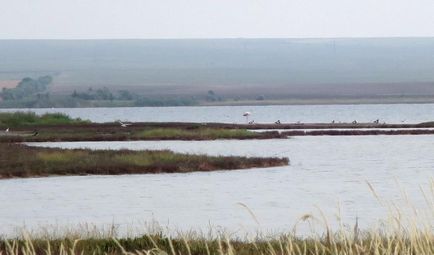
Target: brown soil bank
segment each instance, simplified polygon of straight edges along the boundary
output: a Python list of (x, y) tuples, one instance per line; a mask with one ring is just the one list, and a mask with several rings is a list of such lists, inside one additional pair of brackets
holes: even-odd
[(318, 130), (300, 131), (302, 130), (285, 131), (280, 134), (290, 136), (353, 136), (374, 135), (423, 135), (434, 134), (434, 130), (424, 129), (408, 129), (386, 130), (359, 130), (356, 129), (352, 130)]
[(119, 151), (101, 150), (87, 150), (83, 149), (71, 150), (40, 148), (34, 148), (23, 145), (15, 144), (3, 144), (0, 144), (0, 179), (19, 177), (33, 177), (57, 175), (87, 175), (91, 174), (98, 175), (141, 174), (154, 173), (185, 173), (189, 172), (223, 170), (242, 169), (258, 167), (269, 167), (287, 165), (290, 161), (286, 158), (268, 158), (226, 157), (215, 157), (203, 155), (194, 155), (174, 153), (170, 151), (135, 151), (123, 150)]

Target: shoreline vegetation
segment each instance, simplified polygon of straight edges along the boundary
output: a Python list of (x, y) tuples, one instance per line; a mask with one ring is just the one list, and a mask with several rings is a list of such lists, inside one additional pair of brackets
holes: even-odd
[(11, 144), (0, 143), (0, 179), (34, 177), (39, 177), (69, 175), (110, 175), (133, 174), (178, 173), (183, 173), (203, 171), (228, 170), (233, 170), (253, 168), (283, 166), (289, 163), (288, 158), (267, 157), (261, 158), (257, 157), (219, 156), (196, 155), (175, 153), (167, 150), (161, 151), (156, 151), (148, 150), (142, 151), (118, 150), (61, 149), (41, 148), (31, 147), (20, 144)]
[(383, 255), (434, 254), (434, 239), (432, 231), (406, 230), (402, 229), (390, 234), (384, 233), (380, 230), (363, 232), (356, 228), (353, 233), (346, 231), (334, 233), (330, 232), (321, 236), (303, 237), (298, 237), (291, 234), (268, 237), (258, 236), (250, 240), (233, 238), (223, 235), (208, 237), (193, 233), (182, 235), (169, 236), (162, 233), (151, 234), (135, 237), (116, 238), (111, 235), (98, 234), (82, 237), (87, 232), (63, 237), (32, 237), (27, 235), (13, 239), (0, 239), (0, 254), (11, 255), (45, 255), (58, 254), (67, 255), (86, 254), (101, 255), (105, 254), (118, 255), (141, 255), (145, 254), (160, 255), (176, 255), (180, 254), (195, 255), (217, 254), (222, 255), (252, 255), (261, 254), (284, 255), (338, 255), (342, 254), (365, 255)]

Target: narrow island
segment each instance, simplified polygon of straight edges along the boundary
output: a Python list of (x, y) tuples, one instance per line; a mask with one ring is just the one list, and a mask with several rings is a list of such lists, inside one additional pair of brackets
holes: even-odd
[(23, 142), (57, 142), (80, 141), (123, 141), (146, 140), (205, 140), (228, 139), (262, 139), (287, 138), (276, 131), (262, 132), (255, 132), (247, 130), (246, 127), (229, 126), (216, 124), (198, 123), (124, 123), (120, 121), (107, 123), (93, 123), (89, 121), (79, 119), (75, 119), (60, 113), (37, 115), (31, 112), (17, 112), (13, 113), (0, 113), (0, 143)]
[(146, 150), (142, 151), (118, 150), (60, 149), (30, 147), (22, 144), (0, 143), (0, 179), (13, 178), (38, 177), (66, 175), (108, 175), (164, 173), (182, 173), (202, 171), (227, 170), (280, 166), (287, 165), (289, 160), (286, 158), (267, 158), (228, 156), (217, 156), (197, 155), (176, 153), (167, 150), (159, 151)]

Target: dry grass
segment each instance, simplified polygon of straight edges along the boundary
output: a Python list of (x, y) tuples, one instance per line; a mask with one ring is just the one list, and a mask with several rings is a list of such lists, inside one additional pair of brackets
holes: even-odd
[(231, 238), (225, 235), (209, 238), (198, 235), (190, 234), (171, 236), (159, 233), (127, 238), (117, 238), (111, 235), (90, 237), (82, 239), (72, 236), (60, 238), (34, 238), (27, 236), (15, 239), (0, 240), (0, 254), (11, 255), (41, 255), (62, 254), (66, 255), (85, 254), (135, 254), (139, 255), (146, 254), (188, 254), (197, 255), (208, 254), (231, 255), (237, 254), (242, 255), (264, 254), (277, 255), (390, 255), (407, 255), (414, 254), (429, 255), (434, 254), (434, 234), (432, 229), (419, 230), (410, 228), (406, 229), (401, 227), (399, 231), (391, 233), (384, 233), (382, 229), (368, 232), (338, 232), (326, 234), (321, 236), (303, 237), (298, 237), (291, 234), (272, 237), (259, 236), (250, 240)]

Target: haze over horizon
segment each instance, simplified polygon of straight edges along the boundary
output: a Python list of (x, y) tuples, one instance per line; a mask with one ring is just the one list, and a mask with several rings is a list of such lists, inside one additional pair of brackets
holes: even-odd
[(53, 79), (46, 93), (63, 96), (91, 89), (129, 90), (148, 97), (183, 97), (188, 99), (207, 98), (209, 90), (218, 100), (228, 98), (232, 100), (310, 98), (388, 98), (392, 97), (401, 102), (403, 98), (421, 98), (426, 102), (434, 101), (434, 7), (434, 0), (369, 0), (359, 1), (337, 0), (218, 0), (125, 0), (96, 0), (92, 1), (78, 0), (20, 0), (12, 1), (0, 0), (3, 7), (0, 13), (0, 89), (14, 87), (24, 78), (37, 79), (48, 75)]
[(326, 1), (316, 0), (305, 1), (301, 0), (240, 0), (236, 1), (226, 0), (217, 1), (207, 0), (188, 0), (184, 1), (166, 0), (137, 0), (119, 1), (115, 0), (73, 1), (45, 0), (36, 1), (20, 0), (11, 1), (0, 0), (4, 7), (0, 13), (0, 39), (153, 39), (176, 38), (306, 38), (415, 37), (434, 37), (434, 31), (434, 2), (427, 0), (387, 0), (377, 1), (373, 0), (357, 1), (333, 0)]

